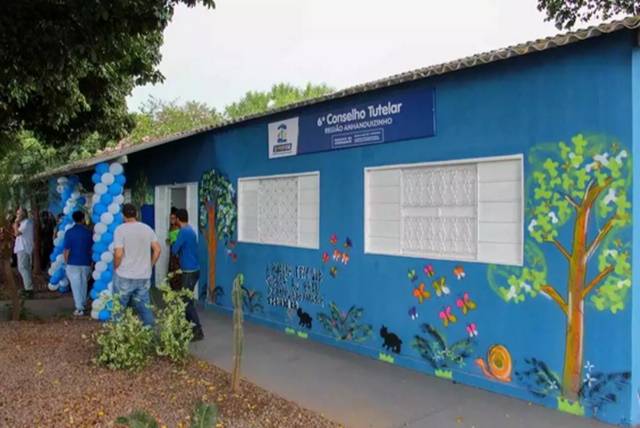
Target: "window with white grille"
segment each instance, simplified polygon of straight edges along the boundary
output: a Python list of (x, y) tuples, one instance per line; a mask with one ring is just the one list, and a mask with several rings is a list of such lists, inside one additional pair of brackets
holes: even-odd
[(473, 261), (514, 265), (522, 265), (523, 242), (522, 155), (508, 157), (479, 159), (464, 161), (429, 163), (389, 166), (365, 169), (365, 252), (370, 253), (462, 261)]
[(319, 172), (311, 173), (245, 178), (240, 178), (238, 182), (238, 229), (239, 241), (246, 242), (280, 245), (308, 248), (319, 248)]

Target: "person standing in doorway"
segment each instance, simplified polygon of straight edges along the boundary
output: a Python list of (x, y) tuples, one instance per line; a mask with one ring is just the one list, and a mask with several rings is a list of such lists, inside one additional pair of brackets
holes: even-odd
[(75, 307), (74, 316), (83, 316), (87, 300), (88, 280), (90, 274), (92, 261), (91, 256), (93, 240), (91, 231), (84, 224), (85, 214), (81, 211), (76, 211), (72, 215), (75, 225), (66, 232), (64, 238), (64, 257), (66, 265), (66, 273), (70, 283), (74, 300)]
[[(184, 209), (178, 209), (176, 213), (177, 223), (180, 228), (176, 241), (171, 247), (171, 253), (179, 256), (180, 268), (182, 272), (181, 277), (181, 287), (190, 290), (192, 293), (199, 278), (198, 244), (196, 232), (188, 223), (188, 212)], [(198, 341), (204, 338), (203, 331), (195, 305), (195, 296), (193, 296), (187, 301), (186, 314), (187, 320), (194, 324), (193, 329), (193, 340)]]
[(155, 321), (150, 306), (150, 300), (149, 293), (152, 268), (160, 257), (161, 247), (154, 231), (147, 225), (137, 221), (137, 211), (134, 205), (127, 203), (122, 208), (124, 223), (116, 228), (114, 234), (114, 264), (115, 268), (114, 287), (114, 294), (117, 294), (123, 310), (131, 303), (146, 326), (153, 326)]
[(23, 292), (26, 298), (33, 298), (32, 263), (32, 257), (34, 242), (34, 234), (33, 223), (28, 217), (27, 211), (23, 208), (19, 208), (16, 213), (16, 220), (13, 226), (15, 239), (14, 249), (17, 259), (17, 266), (23, 282)]
[[(180, 275), (174, 273), (180, 269), (179, 257), (175, 254), (172, 251), (169, 256), (169, 265), (168, 272), (175, 274), (170, 280), (170, 285), (172, 289), (176, 290), (181, 287), (181, 282)], [(170, 248), (176, 241), (180, 230), (180, 228), (177, 222), (177, 208), (171, 206), (170, 218), (170, 222), (168, 236), (166, 243)]]

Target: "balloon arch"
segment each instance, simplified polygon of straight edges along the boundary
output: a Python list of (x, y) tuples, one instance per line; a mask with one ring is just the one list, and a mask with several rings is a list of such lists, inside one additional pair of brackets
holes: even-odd
[[(91, 178), (94, 185), (91, 219), (94, 226), (93, 232), (92, 259), (94, 263), (94, 268), (92, 274), (94, 281), (90, 296), (93, 301), (91, 313), (92, 319), (107, 320), (111, 317), (114, 268), (114, 261), (113, 240), (116, 227), (123, 223), (124, 219), (121, 212), (124, 201), (124, 187), (126, 180), (122, 164), (117, 162), (110, 163), (101, 163), (96, 165), (95, 172)], [(64, 292), (69, 292), (69, 283), (66, 277), (63, 252), (65, 232), (73, 226), (72, 213), (85, 208), (86, 200), (81, 194), (82, 187), (77, 176), (57, 178), (57, 190), (65, 204), (63, 210), (64, 216), (58, 228), (51, 257), (52, 265), (49, 271), (50, 278), (49, 289)]]

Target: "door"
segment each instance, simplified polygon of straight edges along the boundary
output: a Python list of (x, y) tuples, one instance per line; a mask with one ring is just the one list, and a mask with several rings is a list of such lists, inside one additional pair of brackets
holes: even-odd
[(155, 189), (154, 215), (155, 221), (155, 231), (161, 246), (161, 254), (155, 268), (155, 284), (160, 285), (166, 276), (168, 272), (169, 257), (170, 249), (166, 243), (168, 236), (168, 230), (170, 211), (170, 186), (156, 186)]

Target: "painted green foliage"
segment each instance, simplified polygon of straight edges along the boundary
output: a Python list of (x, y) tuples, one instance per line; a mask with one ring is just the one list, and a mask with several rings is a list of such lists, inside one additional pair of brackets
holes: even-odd
[(529, 161), (533, 168), (532, 176), (526, 184), (530, 192), (527, 199), (527, 232), (532, 239), (525, 244), (525, 265), (522, 269), (491, 265), (488, 276), (491, 286), (504, 301), (517, 303), (525, 301), (526, 297), (535, 297), (548, 285), (547, 268), (544, 252), (537, 244), (563, 245), (558, 241), (559, 231), (576, 216), (573, 204), (579, 203), (585, 196), (588, 186), (606, 186), (606, 190), (601, 193), (594, 206), (602, 237), (600, 241), (594, 241), (593, 252), (588, 256), (597, 256), (598, 266), (601, 273), (611, 265), (615, 269), (605, 277), (590, 299), (598, 310), (608, 310), (614, 313), (624, 308), (624, 302), (631, 285), (630, 275), (631, 271), (629, 245), (616, 239), (617, 232), (630, 223), (630, 204), (628, 191), (631, 179), (629, 175), (631, 158), (628, 153), (617, 144), (594, 138), (588, 139), (581, 135), (576, 135), (571, 142), (538, 146), (529, 154)]
[(421, 330), (428, 335), (426, 338), (415, 334), (412, 346), (420, 355), (424, 359), (436, 370), (452, 368), (451, 365), (464, 366), (466, 359), (471, 356), (474, 350), (474, 340), (470, 338), (465, 338), (456, 342), (449, 344), (445, 336), (438, 330), (434, 327), (428, 324), (421, 324)]
[[(621, 233), (630, 225), (631, 205), (629, 199), (631, 156), (619, 143), (600, 137), (587, 137), (576, 134), (569, 143), (546, 144), (537, 146), (531, 150), (528, 159), (532, 169), (527, 183), (526, 204), (526, 215), (528, 239), (525, 245), (525, 264), (522, 268), (491, 265), (488, 270), (488, 279), (492, 288), (504, 301), (519, 303), (542, 294), (554, 302), (566, 317), (566, 338), (561, 393), (572, 401), (579, 398), (582, 382), (582, 362), (584, 350), (585, 302), (590, 302), (595, 309), (615, 313), (623, 309), (631, 286), (630, 244), (621, 238)], [(545, 248), (554, 248), (567, 266), (566, 278), (559, 283), (552, 281), (548, 274)]]
[(231, 240), (235, 231), (237, 215), (237, 209), (235, 201), (236, 197), (236, 192), (231, 182), (225, 177), (216, 171), (212, 170), (203, 174), (199, 184), (199, 223), (201, 228), (204, 229), (208, 227), (208, 207), (214, 206), (216, 213), (216, 230), (218, 239), (224, 239), (226, 242)]
[(346, 312), (341, 312), (335, 302), (331, 302), (329, 314), (321, 313), (317, 313), (317, 318), (325, 330), (338, 340), (352, 341), (360, 343), (370, 339), (372, 332), (372, 326), (369, 324), (363, 324), (359, 322), (364, 313), (364, 309), (353, 306)]

